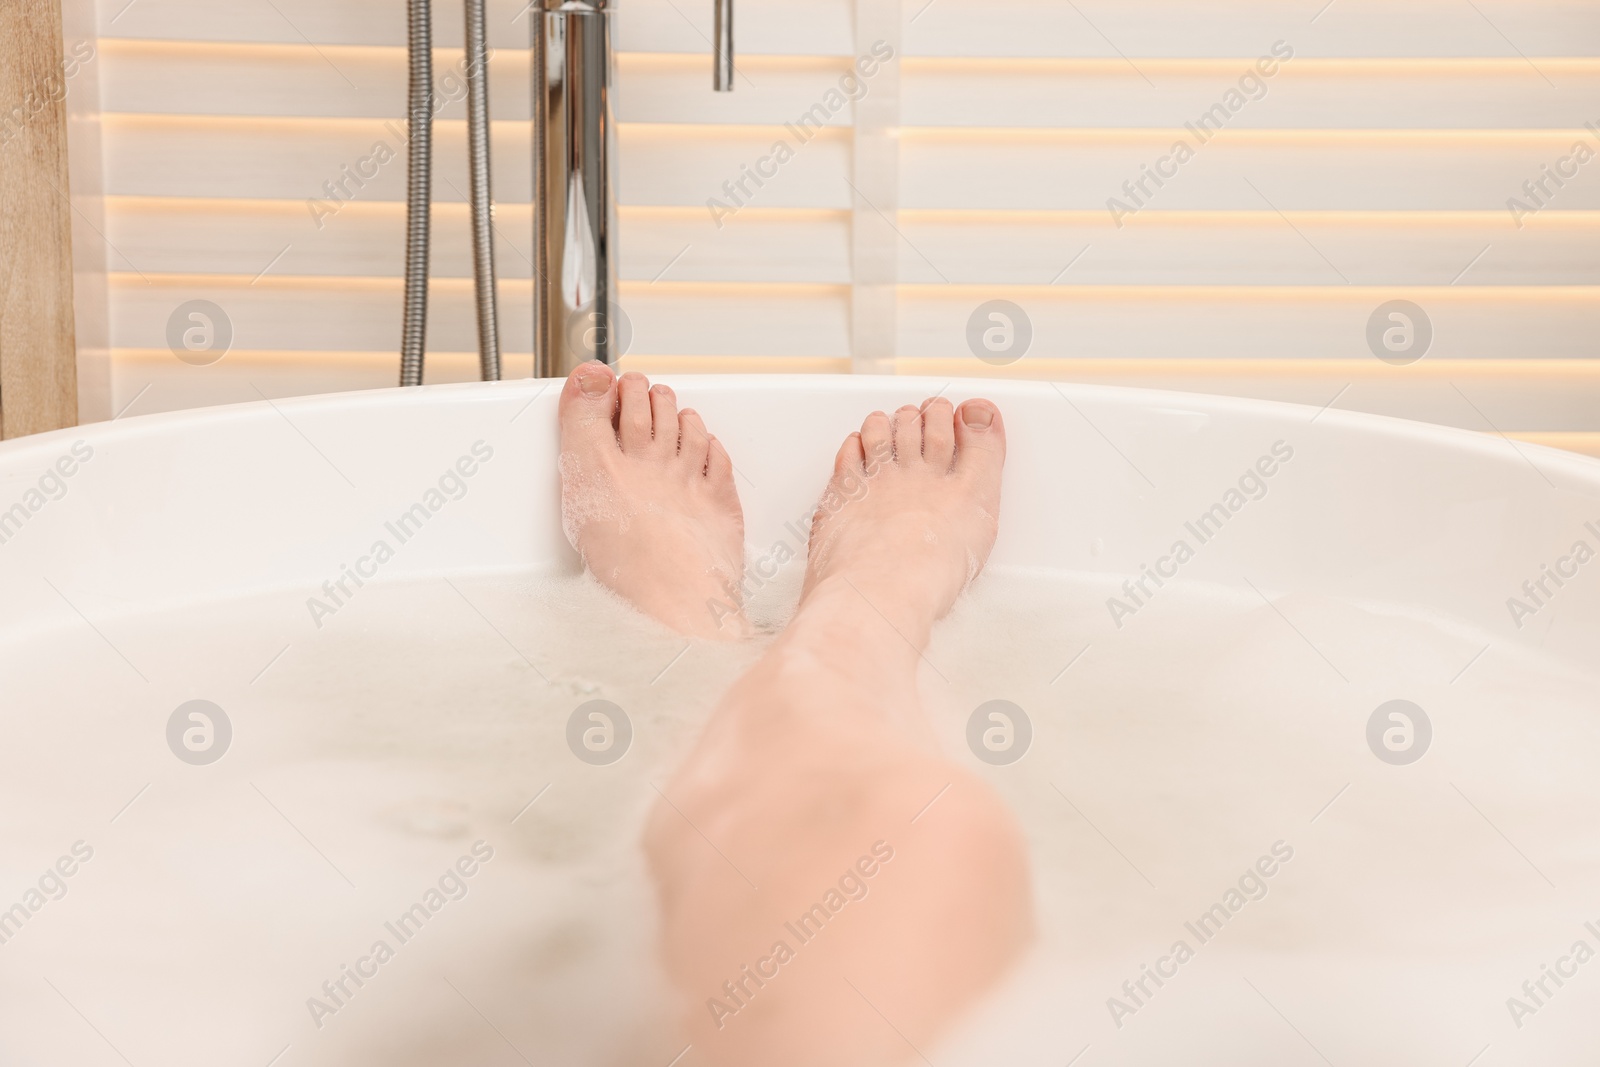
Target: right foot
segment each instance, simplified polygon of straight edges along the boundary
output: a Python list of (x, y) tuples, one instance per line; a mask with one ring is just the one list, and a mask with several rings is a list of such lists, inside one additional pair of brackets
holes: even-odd
[(608, 367), (594, 361), (579, 366), (565, 382), (559, 406), (563, 530), (593, 576), (640, 610), (686, 635), (733, 640), (747, 633), (740, 591), (744, 568), (744, 525), (730, 458), (693, 410), (678, 411), (674, 391), (633, 371), (616, 378)]
[(996, 537), (1006, 433), (997, 407), (987, 400), (969, 400), (957, 409), (944, 398), (931, 398), (919, 408), (904, 406), (891, 416), (876, 411), (843, 444), (836, 458), (834, 474), (813, 521), (803, 603), (823, 588), (845, 583), (898, 626), (925, 633), (933, 621), (945, 614), (986, 561)]

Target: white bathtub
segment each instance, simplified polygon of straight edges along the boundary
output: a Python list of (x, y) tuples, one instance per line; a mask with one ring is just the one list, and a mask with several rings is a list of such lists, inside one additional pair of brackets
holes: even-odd
[[(140, 418), (9, 442), (0, 452), (0, 533), (0, 909), (0, 1064), (667, 1063), (678, 1054), (650, 958), (650, 898), (633, 845), (637, 818), (692, 735), (705, 674), (667, 662), (681, 646), (600, 605), (543, 638), (522, 632), (514, 587), (576, 566), (556, 514), (555, 386), (525, 381), (340, 395)], [(935, 1063), (1409, 1063), (1577, 1062), (1600, 1006), (1600, 961), (1583, 965), (1524, 1013), (1507, 1004), (1582, 939), (1600, 950), (1600, 689), (1600, 562), (1576, 561), (1577, 541), (1600, 550), (1600, 462), (1488, 436), (1330, 410), (1128, 390), (936, 378), (668, 378), (728, 446), (738, 466), (753, 559), (793, 537), (823, 485), (837, 443), (866, 413), (934, 394), (992, 396), (1004, 411), (1011, 441), (993, 578), (1044, 590), (1015, 626), (956, 627), (929, 655), (964, 666), (929, 698), (950, 753), (986, 774), (1021, 812), (1038, 868), (1041, 946), (994, 998), (953, 1029)], [(584, 766), (561, 748), (562, 724), (518, 718), (516, 700), (561, 707), (626, 691), (634, 704), (635, 751), (611, 767)], [(1122, 992), (1279, 840), (1296, 851), (1270, 886), (1162, 985)], [(462, 856), (466, 891), (337, 1000), (322, 991)], [(1010, 766), (983, 765), (964, 748), (966, 715), (987, 697), (1014, 699), (1033, 716), (1033, 750)], [(1395, 698), (1425, 708), (1433, 738), (1418, 762), (1381, 759), (1367, 742), (1368, 719)], [(224, 708), (232, 735), (216, 763), (186, 763), (169, 744), (169, 720), (193, 699)], [(393, 523), (420, 502), (428, 518), (403, 540)], [(473, 770), (480, 752), (498, 753), (494, 772)]]

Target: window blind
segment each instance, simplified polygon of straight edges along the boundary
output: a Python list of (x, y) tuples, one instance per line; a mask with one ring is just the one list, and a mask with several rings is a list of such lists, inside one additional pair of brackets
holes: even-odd
[[(1216, 392), (1382, 412), (1600, 453), (1600, 366), (1593, 345), (1600, 257), (1600, 9), (1570, 0), (1441, 2), (970, 0), (739, 0), (736, 91), (711, 92), (710, 3), (634, 0), (617, 9), (622, 304), (634, 327), (626, 364), (651, 372), (873, 372), (1034, 377)], [(394, 384), (400, 319), (405, 58), (403, 5), (382, 0), (288, 0), (223, 6), (188, 0), (101, 0), (98, 49), (113, 405), (139, 411)], [(528, 13), (519, 1), (489, 5), (497, 249), (507, 374), (532, 372)], [(448, 84), (460, 61), (461, 6), (442, 0), (434, 6), (440, 92), (428, 381), (474, 377), (462, 87)], [(178, 359), (170, 342), (174, 312), (197, 300), (223, 309), (231, 337), (221, 360)], [(1027, 349), (990, 350), (981, 339), (997, 322)], [(1021, 322), (989, 319), (996, 300)]]

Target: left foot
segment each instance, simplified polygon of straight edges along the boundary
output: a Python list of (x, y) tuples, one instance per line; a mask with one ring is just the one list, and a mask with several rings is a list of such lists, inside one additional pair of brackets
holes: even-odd
[(744, 524), (729, 456), (693, 410), (679, 411), (673, 390), (663, 384), (652, 387), (644, 375), (631, 371), (618, 378), (603, 364), (592, 362), (578, 366), (564, 385), (559, 408), (563, 528), (590, 572), (602, 583), (647, 614), (688, 636), (734, 640), (747, 634), (740, 590), (744, 567)]

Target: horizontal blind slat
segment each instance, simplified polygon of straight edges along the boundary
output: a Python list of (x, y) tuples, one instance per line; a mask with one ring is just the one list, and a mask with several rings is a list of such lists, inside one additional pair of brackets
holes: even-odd
[(1120, 57), (1178, 57), (1259, 56), (1277, 40), (1289, 42), (1301, 56), (1363, 57), (1452, 56), (1546, 56), (1600, 54), (1600, 14), (1593, 5), (1571, 0), (1475, 0), (1470, 4), (1441, 3), (1436, 0), (1340, 0), (1323, 10), (1324, 3), (1290, 4), (1277, 0), (1212, 0), (1202, 5), (1189, 0), (1075, 0), (1071, 4), (1036, 0), (907, 0), (906, 55)]
[[(399, 278), (305, 278), (117, 273), (111, 276), (110, 295), (113, 348), (164, 348), (169, 319), (180, 305), (198, 298), (216, 303), (230, 320), (233, 346), (249, 350), (398, 350), (402, 302)], [(620, 301), (634, 328), (630, 351), (670, 354), (833, 356), (847, 348), (848, 290), (845, 286), (809, 285), (700, 284), (662, 281), (623, 284)], [(430, 279), (428, 345), (447, 352), (476, 349), (476, 320), (470, 279)], [(532, 351), (532, 286), (507, 281), (499, 286), (502, 342), (509, 351)]]

